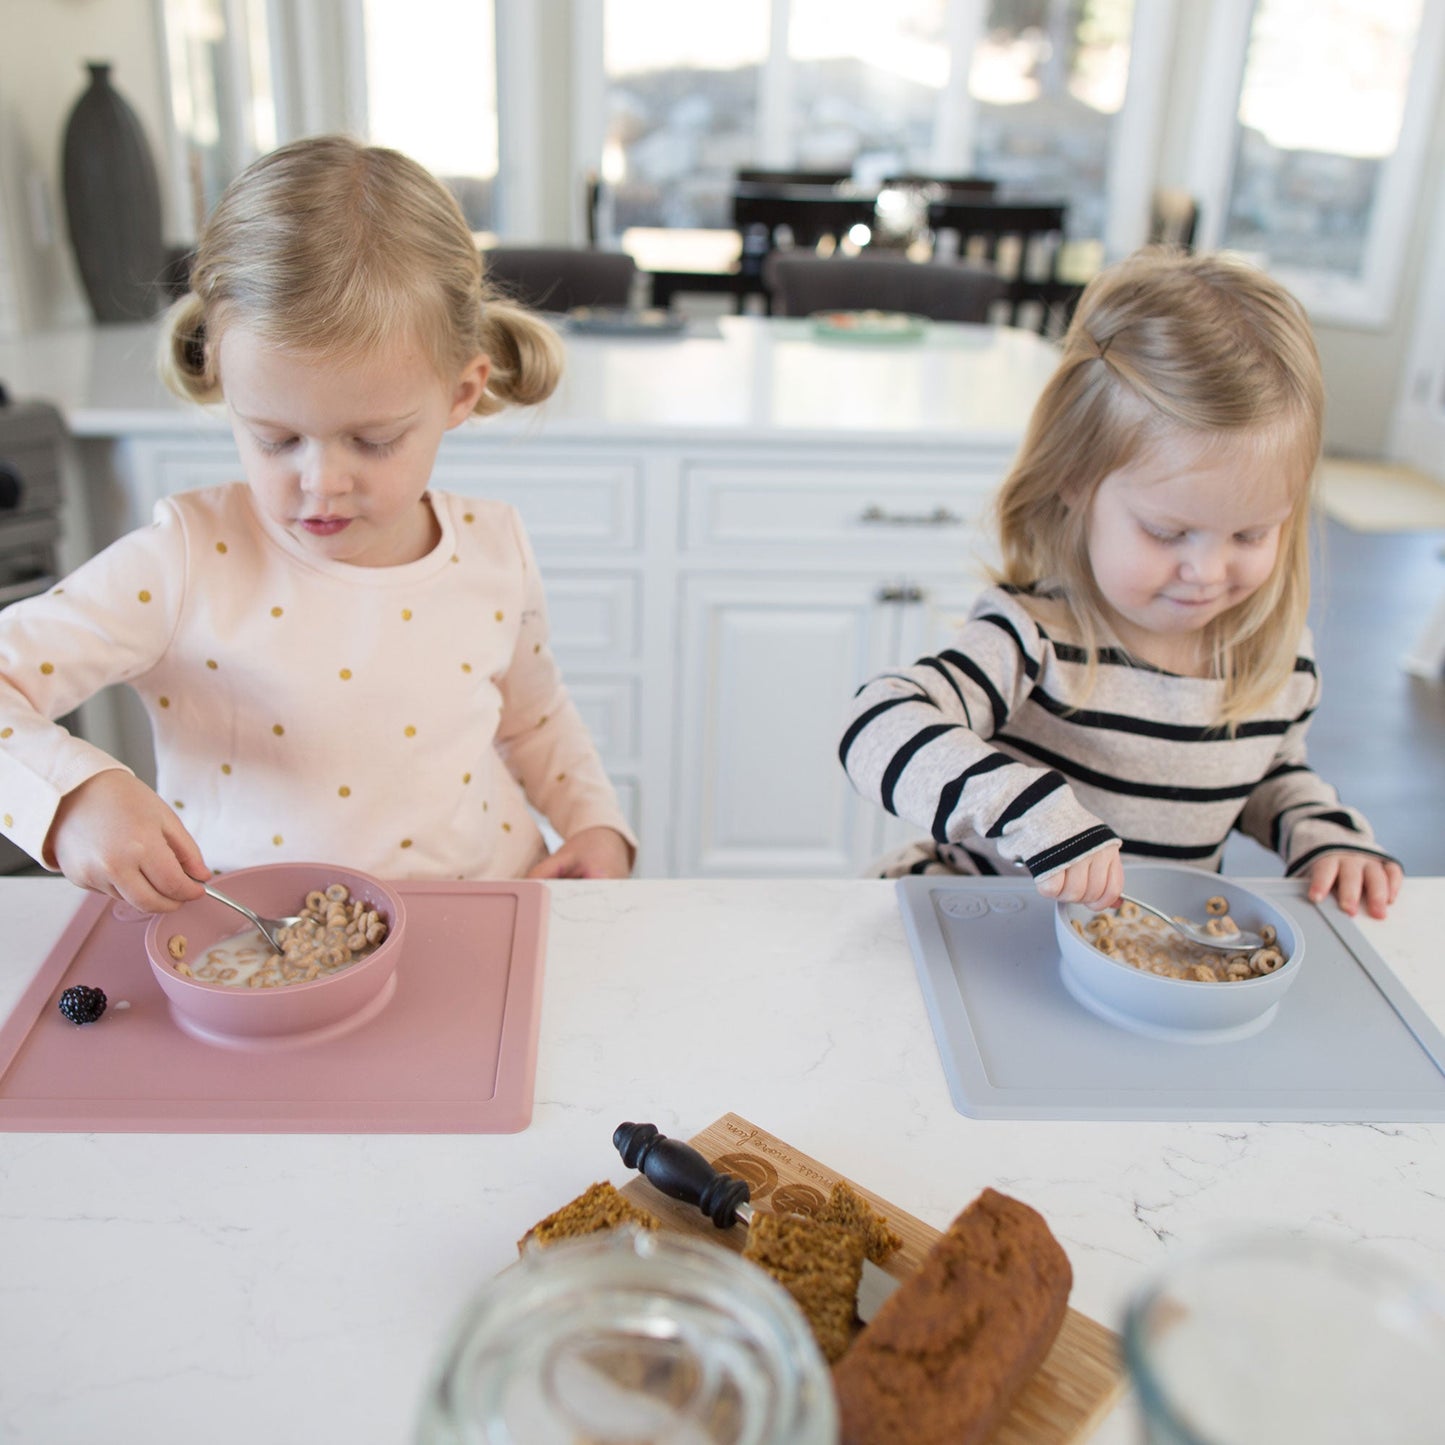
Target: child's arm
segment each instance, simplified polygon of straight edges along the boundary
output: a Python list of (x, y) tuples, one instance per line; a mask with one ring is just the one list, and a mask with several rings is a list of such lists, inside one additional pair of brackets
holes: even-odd
[(1051, 768), (1027, 765), (990, 745), (989, 739), (1004, 730), (1012, 712), (1028, 695), (1041, 664), (1043, 646), (1037, 627), (1022, 608), (1004, 593), (990, 591), (948, 651), (872, 679), (855, 696), (838, 756), (858, 791), (887, 810), (922, 827), (939, 843), (961, 843), (974, 836), (991, 839), (1003, 855), (1023, 863), (1045, 893), (1100, 907), (1117, 897), (1119, 838), (1081, 805), (1061, 774)]
[(629, 877), (632, 867), (633, 849), (627, 838), (613, 828), (600, 826), (584, 829), (566, 839), (559, 849), (530, 870), (526, 877), (541, 879), (617, 879)]
[(59, 870), (74, 884), (113, 896), (143, 911), (153, 913), (168, 912), (202, 893), (200, 880), (210, 876), (199, 849), (172, 809), (128, 771), (116, 768), (94, 775), (60, 800), (46, 844), (43, 861)]
[(564, 840), (562, 848), (539, 866), (538, 877), (628, 877), (637, 845), (589, 732), (569, 694), (548, 644), (549, 633), (544, 592), (533, 553), (518, 516), (511, 513), (523, 578), (520, 632), (510, 667), (497, 681), (503, 702), (495, 743), (510, 772), (520, 783), (530, 803), (542, 812)]
[(185, 575), (184, 540), (174, 511), (164, 502), (157, 510), (157, 524), (122, 538), (47, 592), (0, 611), (0, 824), (5, 834), (35, 859), (54, 867), (46, 846), (60, 805), (90, 779), (122, 767), (114, 758), (55, 722), (106, 686), (134, 678), (152, 668), (172, 636)]
[(1287, 877), (1309, 876), (1309, 897), (1317, 902), (1334, 892), (1343, 910), (1352, 916), (1363, 902), (1372, 917), (1383, 917), (1398, 893), (1404, 870), (1379, 847), (1364, 816), (1341, 802), (1337, 791), (1308, 766), (1305, 736), (1321, 695), (1318, 674), (1310, 672), (1312, 683), (1308, 697), (1282, 738), (1269, 771), (1251, 793), (1239, 818), (1239, 829), (1282, 856)]

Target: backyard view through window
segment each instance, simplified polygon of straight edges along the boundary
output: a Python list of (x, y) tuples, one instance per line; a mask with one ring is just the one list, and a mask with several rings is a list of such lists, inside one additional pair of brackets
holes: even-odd
[[(770, 53), (777, 29), (769, 0), (736, 0), (724, 28), (707, 7), (664, 4), (654, 0), (606, 0), (604, 33), (607, 115), (602, 177), (610, 189), (615, 232), (634, 227), (728, 227), (733, 174), (743, 166), (850, 172), (860, 183), (875, 184), (890, 174), (977, 174), (998, 180), (1001, 195), (1066, 201), (1072, 237), (1103, 236), (1111, 126), (1124, 101), (1134, 0), (990, 0), (980, 34), (959, 40), (961, 0), (902, 0), (891, 6), (833, 0), (788, 0), (785, 55)], [(770, 89), (781, 113), (771, 122), (760, 107), (759, 94)], [(954, 72), (968, 77), (968, 95), (947, 90)], [(971, 126), (945, 111), (951, 104), (971, 110)], [(950, 155), (955, 136), (972, 132), (973, 143)]]
[(1224, 244), (1259, 255), (1271, 266), (1355, 277), (1364, 271), (1372, 214), (1385, 165), (1397, 147), (1421, 16), (1422, 0), (1257, 0), (1238, 110), (1237, 149)]
[[(368, 138), (374, 143), (404, 151), (444, 180), (458, 199), (473, 231), (493, 232), (498, 155), (494, 9), (491, 0), (405, 0), (367, 0), (364, 7)], [(435, 104), (429, 97), (447, 97), (445, 106)]]

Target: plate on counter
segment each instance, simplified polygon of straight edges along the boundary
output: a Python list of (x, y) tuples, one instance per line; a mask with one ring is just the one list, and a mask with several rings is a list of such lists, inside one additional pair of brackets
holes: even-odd
[(568, 329), (579, 334), (618, 336), (642, 336), (675, 335), (685, 331), (687, 323), (684, 316), (659, 308), (634, 309), (623, 307), (576, 307), (567, 313)]
[(820, 338), (866, 342), (900, 342), (921, 339), (929, 327), (925, 318), (906, 313), (875, 310), (819, 312), (813, 318), (814, 334)]

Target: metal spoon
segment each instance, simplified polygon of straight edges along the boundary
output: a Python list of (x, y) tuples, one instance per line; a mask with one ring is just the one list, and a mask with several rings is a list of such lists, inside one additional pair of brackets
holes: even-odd
[(1227, 953), (1242, 952), (1251, 952), (1267, 946), (1263, 938), (1257, 934), (1242, 930), (1230, 935), (1220, 935), (1208, 933), (1200, 926), (1188, 921), (1175, 918), (1150, 904), (1132, 896), (1120, 894), (1120, 902), (1130, 902), (1142, 910), (1161, 919), (1182, 936), (1201, 947)]
[(264, 917), (226, 895), (209, 883), (203, 883), (206, 894), (248, 918), (262, 934), (276, 953), (283, 954), (285, 949), (276, 936), (278, 930), (294, 925), (301, 921), (299, 915), (279, 918)]

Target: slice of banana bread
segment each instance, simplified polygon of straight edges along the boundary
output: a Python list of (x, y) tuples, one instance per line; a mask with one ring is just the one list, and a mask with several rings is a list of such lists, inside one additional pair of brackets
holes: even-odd
[(534, 1225), (518, 1243), (519, 1252), (529, 1243), (546, 1246), (563, 1239), (583, 1236), (630, 1222), (644, 1229), (655, 1230), (661, 1227), (660, 1221), (648, 1211), (633, 1204), (618, 1192), (610, 1182), (603, 1181), (593, 1184), (582, 1194)]
[(991, 1436), (1021, 1387), (1046, 1356), (1064, 1320), (1072, 1277), (1067, 1257), (1038, 1212), (1010, 1197), (987, 1188), (954, 1222), (926, 1256), (918, 1271), (891, 1295), (834, 1369), (844, 1445), (978, 1445)]
[(851, 1340), (857, 1294), (864, 1256), (863, 1236), (854, 1230), (802, 1216), (759, 1213), (752, 1217), (743, 1254), (779, 1281), (800, 1306), (826, 1359), (831, 1363), (845, 1353)]
[(814, 1217), (821, 1222), (837, 1224), (854, 1230), (863, 1236), (867, 1259), (875, 1264), (882, 1264), (902, 1247), (903, 1239), (889, 1227), (887, 1218), (879, 1214), (845, 1181), (839, 1180), (833, 1186), (826, 1204)]

